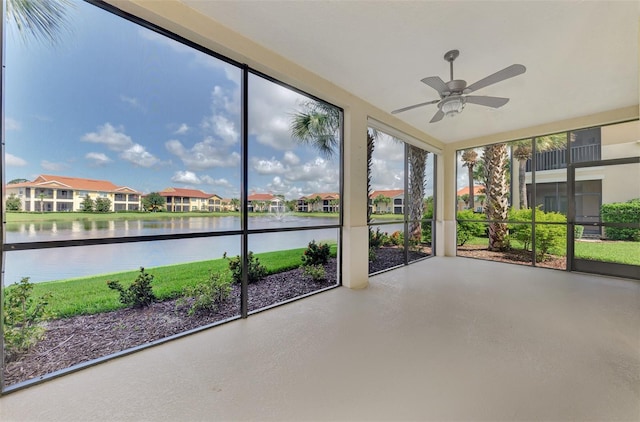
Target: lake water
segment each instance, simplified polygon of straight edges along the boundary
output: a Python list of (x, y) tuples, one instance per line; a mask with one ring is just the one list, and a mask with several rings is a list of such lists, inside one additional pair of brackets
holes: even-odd
[[(101, 245), (4, 252), (4, 285), (16, 283), (23, 277), (29, 277), (32, 282), (56, 280), (137, 269), (142, 266), (151, 267), (221, 258), (224, 252), (233, 256), (240, 254), (240, 236), (219, 236), (214, 237)], [(171, 219), (141, 220), (79, 221), (57, 223), (50, 222), (28, 223), (11, 223), (6, 225), (6, 243), (16, 243), (93, 238), (104, 238), (217, 231), (240, 230), (240, 217), (183, 217)], [(339, 229), (320, 229), (306, 231), (254, 234), (249, 236), (248, 249), (257, 253), (306, 247), (311, 240), (338, 241)], [(338, 218), (323, 218), (281, 216), (276, 217), (249, 217), (249, 229), (260, 229), (337, 224)]]

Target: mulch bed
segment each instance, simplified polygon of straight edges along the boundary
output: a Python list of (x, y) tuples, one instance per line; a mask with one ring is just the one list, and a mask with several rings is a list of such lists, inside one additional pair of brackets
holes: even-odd
[[(376, 259), (372, 261), (369, 261), (369, 274), (371, 274), (404, 264), (404, 250), (396, 246), (391, 247), (382, 247), (375, 250)], [(427, 246), (421, 246), (420, 250), (409, 250), (409, 262), (426, 257), (431, 255), (431, 248)]]
[[(489, 251), (485, 246), (473, 245), (465, 245), (457, 247), (457, 256), (476, 258), (487, 260), (526, 265), (532, 266), (532, 252), (523, 250), (511, 250), (504, 252)], [(543, 262), (536, 262), (536, 266), (540, 267), (565, 270), (566, 268), (566, 257), (551, 256), (547, 256)]]
[[(199, 312), (191, 316), (187, 315), (191, 303), (179, 304), (177, 299), (154, 303), (148, 307), (140, 309), (127, 308), (111, 312), (47, 321), (45, 337), (34, 346), (30, 352), (13, 361), (6, 364), (4, 368), (4, 385), (8, 386), (21, 382), (37, 378), (50, 373), (177, 334), (225, 320), (240, 315), (240, 286), (234, 285), (228, 299), (214, 312)], [(326, 280), (314, 281), (303, 273), (301, 268), (268, 276), (259, 281), (248, 286), (248, 308), (250, 312), (337, 284), (337, 261), (333, 259), (325, 266)]]

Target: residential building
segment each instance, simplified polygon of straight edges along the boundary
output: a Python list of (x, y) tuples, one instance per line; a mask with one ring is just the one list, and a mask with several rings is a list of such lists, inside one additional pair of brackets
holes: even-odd
[[(485, 186), (480, 184), (474, 184), (474, 205), (475, 207), (474, 212), (482, 213), (484, 209)], [(460, 211), (469, 208), (469, 200), (465, 201), (463, 198), (464, 195), (469, 195), (470, 190), (470, 186), (466, 186), (456, 191), (456, 196), (458, 200), (458, 210)]]
[(276, 213), (285, 211), (284, 197), (275, 195), (268, 193), (254, 193), (247, 196), (248, 208), (248, 212), (269, 212)]
[[(599, 166), (576, 169), (574, 191), (576, 217), (585, 224), (585, 235), (602, 236), (600, 228), (587, 224), (601, 222), (601, 206), (608, 203), (623, 202), (638, 198), (637, 184), (640, 179), (640, 165), (628, 165), (626, 169), (620, 166)], [(569, 132), (569, 151), (572, 164), (629, 157), (638, 154), (638, 145), (637, 122), (629, 122), (621, 124)], [(536, 158), (535, 201), (531, 174), (532, 158), (526, 162), (527, 203), (540, 207), (543, 211), (554, 211), (567, 214), (568, 208), (567, 148), (561, 148), (556, 150), (537, 152)], [(513, 178), (514, 187), (513, 194), (518, 196), (517, 179)]]
[(54, 175), (40, 175), (32, 181), (5, 185), (5, 198), (15, 195), (21, 202), (21, 210), (29, 212), (48, 212), (83, 211), (83, 201), (88, 197), (93, 200), (100, 198), (107, 198), (111, 203), (111, 211), (137, 211), (141, 209), (141, 193), (127, 186), (118, 186), (109, 181), (79, 178), (75, 177)]
[(166, 207), (167, 211), (172, 212), (205, 211), (213, 212), (214, 211), (223, 211), (222, 198), (216, 194), (206, 193), (200, 190), (169, 187), (157, 193), (166, 198)]
[[(405, 191), (401, 189), (394, 190), (377, 190), (372, 192), (369, 196), (369, 206), (373, 214), (387, 213), (400, 214), (404, 214), (404, 195)], [(385, 199), (384, 201), (380, 199)]]
[(313, 193), (299, 198), (297, 202), (297, 212), (339, 212), (340, 206), (340, 197), (338, 193)]

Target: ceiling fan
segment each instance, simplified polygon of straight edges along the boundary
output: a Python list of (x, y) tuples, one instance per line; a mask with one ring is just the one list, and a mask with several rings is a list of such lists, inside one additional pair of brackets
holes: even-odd
[(390, 113), (395, 114), (431, 104), (437, 104), (438, 110), (430, 121), (430, 123), (438, 122), (445, 116), (451, 117), (461, 113), (466, 103), (470, 103), (494, 108), (498, 108), (506, 104), (509, 100), (508, 98), (485, 96), (480, 96), (466, 95), (485, 87), (519, 75), (526, 71), (526, 67), (520, 64), (515, 64), (510, 66), (484, 78), (468, 86), (465, 80), (453, 79), (453, 62), (459, 55), (459, 50), (451, 50), (444, 55), (444, 59), (450, 63), (450, 74), (451, 80), (445, 83), (440, 77), (436, 76), (427, 77), (421, 80), (424, 83), (435, 89), (439, 93), (440, 99), (417, 104), (395, 110)]

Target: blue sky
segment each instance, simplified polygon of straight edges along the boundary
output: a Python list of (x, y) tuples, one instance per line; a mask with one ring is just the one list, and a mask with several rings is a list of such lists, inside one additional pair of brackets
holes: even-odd
[[(23, 41), (9, 29), (6, 41), (5, 106), (5, 180), (24, 178), (31, 180), (39, 174), (56, 174), (76, 177), (102, 179), (146, 193), (172, 186), (198, 189), (225, 197), (238, 197), (240, 189), (240, 69), (83, 2), (79, 2), (70, 12), (71, 25), (56, 46)], [(317, 192), (337, 192), (339, 188), (339, 158), (323, 159), (312, 148), (298, 144), (289, 133), (289, 121), (305, 97), (251, 74), (249, 84), (249, 192), (270, 192), (291, 199)], [(403, 170), (402, 148), (380, 139), (376, 146), (373, 170), (373, 189), (401, 188)]]

